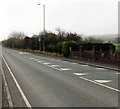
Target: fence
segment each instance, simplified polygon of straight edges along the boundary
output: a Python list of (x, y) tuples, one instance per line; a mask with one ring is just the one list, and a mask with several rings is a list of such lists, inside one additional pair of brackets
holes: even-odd
[(104, 51), (100, 50), (101, 51), (96, 51), (96, 47), (94, 46), (93, 46), (91, 51), (89, 51), (85, 50), (85, 48), (81, 46), (82, 47), (76, 47), (78, 48), (72, 47), (70, 47), (70, 57), (75, 58), (82, 59), (91, 60), (98, 61), (106, 63), (113, 63), (117, 64), (120, 63), (120, 53), (118, 53), (114, 52), (114, 48), (111, 46), (110, 46), (108, 51)]

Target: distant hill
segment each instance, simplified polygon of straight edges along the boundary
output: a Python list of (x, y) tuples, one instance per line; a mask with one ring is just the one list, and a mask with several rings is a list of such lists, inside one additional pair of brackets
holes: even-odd
[(108, 34), (104, 35), (89, 35), (84, 37), (92, 37), (96, 38), (101, 39), (105, 42), (115, 42), (115, 39), (119, 37), (118, 36), (117, 34)]

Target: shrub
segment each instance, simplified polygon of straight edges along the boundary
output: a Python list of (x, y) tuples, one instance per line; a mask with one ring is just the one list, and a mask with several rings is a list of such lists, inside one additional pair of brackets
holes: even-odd
[(63, 42), (62, 50), (63, 56), (68, 57), (69, 57), (70, 53), (70, 47), (72, 46), (76, 46), (77, 44), (77, 42), (73, 41), (66, 41), (68, 42)]

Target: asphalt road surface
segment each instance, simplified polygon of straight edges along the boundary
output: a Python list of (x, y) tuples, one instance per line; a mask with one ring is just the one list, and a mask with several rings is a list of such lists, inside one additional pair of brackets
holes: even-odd
[(10, 68), (16, 79), (27, 99), (29, 103), (32, 107), (118, 107), (118, 93), (120, 92), (118, 89), (118, 75), (120, 74), (116, 71), (109, 70), (80, 64), (66, 61), (58, 60), (58, 59), (41, 56), (34, 55), (30, 53), (22, 52), (14, 50), (3, 48), (3, 54), (2, 54)]

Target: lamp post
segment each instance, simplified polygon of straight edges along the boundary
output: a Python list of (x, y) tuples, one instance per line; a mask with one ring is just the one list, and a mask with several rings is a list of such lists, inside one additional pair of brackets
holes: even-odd
[(45, 51), (45, 4), (37, 4), (39, 5), (43, 5), (43, 51)]

